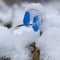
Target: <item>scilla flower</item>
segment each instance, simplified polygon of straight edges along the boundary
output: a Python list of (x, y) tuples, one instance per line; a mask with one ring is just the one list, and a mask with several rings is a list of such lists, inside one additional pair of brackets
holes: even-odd
[(24, 26), (30, 27), (29, 26), (32, 22), (32, 27), (34, 31), (37, 31), (41, 29), (42, 17), (41, 18), (43, 10), (42, 6), (38, 3), (31, 3), (33, 4), (29, 4), (26, 9), (24, 16), (23, 21)]

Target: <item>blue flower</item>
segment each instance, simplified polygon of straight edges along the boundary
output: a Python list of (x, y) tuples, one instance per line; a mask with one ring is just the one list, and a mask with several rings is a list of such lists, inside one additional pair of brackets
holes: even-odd
[(39, 25), (40, 21), (39, 23), (39, 17), (37, 16), (35, 16), (33, 20), (33, 23), (32, 27), (34, 31), (38, 31), (39, 29)]
[(30, 22), (30, 13), (28, 11), (26, 12), (25, 13), (23, 21), (24, 26), (29, 26)]
[[(41, 24), (40, 20), (41, 20), (38, 15), (33, 17), (32, 27), (34, 31), (38, 31), (41, 27)], [(28, 10), (27, 13), (26, 11), (24, 17), (23, 22), (24, 26), (25, 26), (29, 27), (30, 23), (30, 14)]]

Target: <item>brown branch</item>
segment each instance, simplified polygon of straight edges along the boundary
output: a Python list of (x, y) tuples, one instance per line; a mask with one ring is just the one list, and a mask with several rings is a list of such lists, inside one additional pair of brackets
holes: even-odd
[[(21, 27), (25, 25), (23, 24), (19, 25), (16, 27)], [(41, 30), (40, 32), (40, 36), (41, 36), (43, 32)], [(32, 25), (31, 23), (30, 26)]]
[(40, 50), (36, 47), (36, 43), (34, 41), (30, 46), (34, 48), (33, 53), (31, 50), (32, 56), (33, 54), (32, 60), (40, 60)]
[[(25, 25), (23, 24), (19, 25), (16, 27), (21, 27)], [(32, 25), (31, 23), (30, 25)]]

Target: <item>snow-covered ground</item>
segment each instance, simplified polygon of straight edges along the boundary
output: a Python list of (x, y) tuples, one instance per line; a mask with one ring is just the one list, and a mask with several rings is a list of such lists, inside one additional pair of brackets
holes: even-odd
[[(6, 56), (11, 57), (11, 60), (31, 60), (31, 56), (29, 55), (31, 55), (29, 49), (27, 47), (28, 45), (35, 41), (36, 42), (36, 46), (41, 50), (41, 60), (60, 60), (60, 9), (59, 5), (60, 6), (59, 2), (52, 2), (45, 4), (46, 3), (42, 4), (42, 5), (44, 9), (44, 13), (41, 15), (44, 15), (43, 21), (44, 20), (42, 28), (43, 28), (43, 33), (41, 37), (39, 35), (39, 30), (38, 32), (34, 32), (32, 28), (33, 27), (21, 27), (14, 29), (17, 25), (23, 24), (23, 17), (25, 9), (26, 6), (27, 8), (28, 2), (26, 5), (26, 3), (21, 5), (21, 6), (16, 5), (16, 4), (12, 7), (8, 8), (10, 7), (7, 7), (7, 11), (2, 12), (1, 10), (0, 13), (0, 21), (1, 19), (3, 23), (0, 23), (1, 24), (0, 29), (0, 56)], [(5, 24), (9, 22), (13, 21), (11, 22), (13, 22), (12, 26), (13, 27), (9, 29), (6, 27), (4, 27), (4, 23)]]

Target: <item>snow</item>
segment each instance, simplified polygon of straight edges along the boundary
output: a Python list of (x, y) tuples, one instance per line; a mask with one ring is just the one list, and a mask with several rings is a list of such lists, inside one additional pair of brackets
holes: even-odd
[[(12, 60), (17, 60), (17, 59), (20, 60), (21, 59), (21, 60), (25, 60), (25, 59), (28, 60), (29, 59), (30, 60), (29, 55), (30, 53), (29, 53), (30, 51), (29, 51), (27, 46), (36, 40), (35, 40), (38, 39), (38, 36), (39, 36), (38, 33), (34, 32), (33, 30), (30, 30), (30, 28), (29, 29), (28, 28), (22, 27), (22, 30), (20, 31), (21, 28), (19, 28), (16, 30), (14, 32), (12, 31), (12, 34), (11, 31), (5, 27), (2, 27), (0, 26), (0, 51), (1, 51), (0, 56), (7, 56), (7, 57), (10, 57)], [(21, 32), (21, 34), (19, 34), (17, 32)], [(28, 29), (29, 31), (26, 30)], [(32, 34), (31, 32), (33, 32)], [(29, 52), (27, 53), (27, 51)], [(18, 30), (20, 30), (18, 31)], [(25, 43), (23, 44), (23, 43)], [(14, 33), (15, 32), (15, 33)], [(30, 34), (31, 33), (31, 34)], [(35, 37), (36, 37), (36, 38)], [(24, 57), (24, 58), (23, 57)]]
[[(42, 6), (38, 4), (40, 3), (38, 3), (36, 4), (40, 7), (37, 7), (40, 11), (40, 12), (42, 11), (41, 16), (43, 17), (41, 17), (43, 20), (42, 28), (43, 32), (42, 36), (39, 36), (39, 30), (38, 32), (34, 32), (31, 26), (29, 27), (24, 27), (26, 26), (18, 27), (18, 28), (15, 26), (22, 24), (23, 24), (24, 11), (25, 13), (25, 11), (30, 9), (29, 8), (27, 5), (30, 5), (27, 3), (23, 4), (20, 6), (19, 6), (15, 4), (14, 6), (7, 9), (7, 12), (1, 12), (0, 10), (0, 16), (1, 16), (0, 18), (3, 22), (1, 27), (0, 25), (0, 57), (2, 56), (6, 56), (11, 58), (11, 60), (31, 60), (32, 56), (30, 51), (28, 47), (30, 43), (31, 44), (32, 42), (36, 42), (36, 46), (40, 49), (41, 53), (41, 60), (60, 60), (60, 7), (57, 7), (60, 5), (59, 2), (51, 2), (47, 4), (42, 4), (43, 9), (43, 10), (41, 10), (42, 8), (39, 8)], [(9, 22), (11, 22), (12, 20), (13, 24), (11, 28), (9, 30), (7, 27), (3, 26), (5, 24)], [(34, 6), (30, 7), (33, 8), (33, 7)], [(56, 4), (56, 8), (55, 6)]]
[[(59, 48), (60, 44), (60, 36), (59, 38), (60, 34), (60, 15), (58, 9), (55, 9), (53, 6), (53, 5), (49, 7), (49, 4), (48, 7), (46, 7), (45, 22), (46, 21), (44, 24), (46, 24), (44, 26), (43, 35), (40, 37), (38, 42), (37, 43), (37, 47), (40, 48), (41, 52), (41, 60), (60, 60), (60, 56), (59, 58), (60, 54), (60, 46)], [(46, 5), (45, 4), (45, 6), (46, 6)], [(53, 7), (53, 8), (52, 9), (52, 7)]]
[[(59, 36), (60, 36), (60, 31), (59, 31), (59, 28), (53, 27), (46, 30), (42, 36), (41, 36), (37, 45), (41, 49), (42, 52), (41, 52), (41, 55), (42, 56), (41, 59), (43, 59), (43, 60), (59, 60), (60, 59), (59, 55), (60, 55), (60, 51), (59, 51), (60, 50), (59, 46), (60, 46), (60, 41), (59, 41), (60, 40), (60, 37)], [(38, 45), (38, 44), (40, 44)], [(59, 33), (58, 33), (59, 32)], [(39, 46), (40, 45), (40, 46)]]

